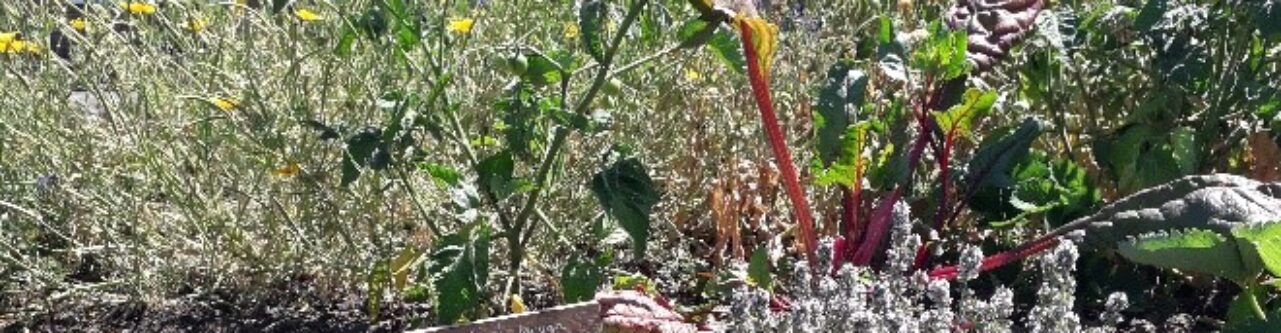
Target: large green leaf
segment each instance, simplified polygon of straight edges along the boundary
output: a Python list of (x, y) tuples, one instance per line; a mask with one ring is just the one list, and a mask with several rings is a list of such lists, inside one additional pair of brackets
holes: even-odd
[(598, 62), (603, 62), (605, 45), (603, 41), (605, 32), (604, 24), (607, 19), (607, 12), (605, 4), (599, 0), (589, 0), (580, 3), (578, 22), (581, 30), (580, 37), (589, 54)]
[(968, 164), (966, 177), (971, 187), (982, 188), (990, 186), (1001, 188), (1011, 188), (1016, 185), (1012, 170), (1016, 163), (1022, 160), (1027, 156), (1032, 143), (1043, 131), (1043, 126), (1041, 122), (1033, 118), (1026, 118), (1014, 132), (999, 136), (991, 136), (984, 140)]
[(433, 278), (433, 288), (437, 294), (435, 307), (437, 324), (448, 325), (477, 318), (468, 317), (481, 302), (483, 289), (487, 282), (489, 265), (490, 232), (486, 224), (480, 224), (472, 230), (448, 235), (440, 238), (434, 246), (428, 271)]
[(560, 281), (564, 302), (569, 303), (587, 301), (593, 299), (597, 290), (604, 282), (604, 268), (611, 260), (611, 256), (606, 252), (596, 258), (592, 258), (579, 253), (574, 253), (561, 271)]
[(1274, 276), (1281, 277), (1281, 221), (1273, 221), (1275, 222), (1242, 226), (1233, 229), (1232, 233), (1236, 240), (1241, 252), (1244, 263), (1253, 270), (1260, 271), (1266, 270)]
[(826, 82), (819, 92), (818, 100), (815, 109), (814, 119), (817, 130), (817, 144), (818, 156), (825, 167), (834, 163), (840, 158), (844, 143), (842, 136), (847, 133), (847, 128), (857, 117), (858, 110), (864, 103), (867, 85), (869, 78), (862, 70), (858, 69), (855, 61), (846, 59), (838, 61), (828, 69)]
[(1227, 278), (1236, 281), (1243, 281), (1252, 275), (1245, 266), (1234, 242), (1217, 233), (1208, 230), (1192, 229), (1184, 231), (1171, 231), (1167, 233), (1144, 235), (1133, 241), (1119, 242), (1117, 249), (1119, 254), (1134, 262), (1165, 268), (1199, 272)]
[(1031, 221), (1031, 217), (1041, 216), (1050, 227), (1056, 227), (1088, 214), (1100, 203), (1100, 194), (1087, 177), (1086, 171), (1069, 158), (1051, 158), (1044, 152), (1032, 149), (1029, 154), (1016, 163), (1009, 171), (1014, 185), (1007, 187), (988, 186), (976, 189), (978, 191), (969, 201), (970, 208), (980, 213), (995, 226), (1018, 225)]
[(639, 256), (644, 254), (650, 231), (650, 216), (653, 206), (658, 202), (660, 195), (644, 166), (638, 159), (628, 157), (618, 160), (609, 167), (595, 174), (591, 181), (591, 189), (607, 213), (615, 219), (631, 238), (635, 252)]

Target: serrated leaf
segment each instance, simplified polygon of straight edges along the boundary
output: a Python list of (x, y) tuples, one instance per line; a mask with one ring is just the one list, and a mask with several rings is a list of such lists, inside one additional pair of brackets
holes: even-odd
[(864, 104), (867, 84), (869, 79), (868, 75), (857, 67), (857, 63), (851, 60), (841, 60), (832, 65), (828, 70), (826, 82), (820, 91), (816, 106), (814, 119), (817, 130), (817, 142), (818, 156), (825, 167), (834, 163), (840, 158), (844, 143), (843, 137), (847, 132), (847, 128), (857, 116), (858, 109)]
[(748, 282), (764, 290), (772, 292), (773, 288), (773, 278), (770, 271), (770, 265), (768, 252), (766, 248), (762, 247), (755, 250), (748, 265)]
[(1160, 235), (1145, 235), (1134, 241), (1119, 242), (1117, 248), (1119, 254), (1134, 262), (1165, 268), (1199, 272), (1227, 278), (1236, 281), (1242, 281), (1251, 274), (1247, 271), (1235, 243), (1219, 234), (1208, 230), (1192, 229), (1185, 231), (1178, 231)]
[(1243, 260), (1247, 267), (1259, 271), (1265, 270), (1274, 276), (1281, 277), (1281, 221), (1273, 221), (1275, 222), (1246, 225), (1232, 229), (1233, 236), (1237, 238), (1237, 242), (1241, 252)]
[(736, 40), (731, 34), (724, 30), (717, 30), (709, 42), (710, 50), (720, 62), (738, 74), (745, 74), (746, 61), (739, 43)]
[(590, 0), (580, 3), (578, 22), (581, 30), (579, 36), (589, 54), (598, 62), (603, 62), (604, 54), (604, 24), (606, 20), (606, 8), (604, 3), (599, 0)]
[(433, 278), (433, 289), (438, 293), (435, 306), (437, 324), (446, 325), (454, 324), (467, 319), (467, 315), (479, 305), (482, 299), (482, 291), (487, 282), (490, 239), (490, 232), (486, 224), (479, 224), (475, 229), (441, 237), (435, 246), (431, 256), (431, 264), (428, 271)]
[(594, 175), (591, 181), (591, 189), (606, 212), (617, 221), (628, 234), (633, 243), (633, 249), (638, 256), (643, 256), (649, 235), (650, 223), (650, 216), (653, 206), (658, 202), (660, 195), (642, 163), (636, 158), (624, 158)]
[(971, 128), (972, 124), (988, 114), (995, 103), (997, 96), (995, 92), (989, 92), (985, 93), (976, 89), (970, 89), (963, 94), (963, 99), (961, 103), (952, 107), (945, 112), (934, 112), (935, 118), (939, 126), (947, 135), (955, 137), (966, 137), (970, 136)]

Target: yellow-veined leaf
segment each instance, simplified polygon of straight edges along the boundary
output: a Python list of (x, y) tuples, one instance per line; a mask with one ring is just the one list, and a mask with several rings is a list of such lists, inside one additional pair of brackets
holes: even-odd
[(740, 14), (735, 19), (736, 23), (735, 26), (739, 29), (749, 29), (753, 48), (763, 75), (768, 78), (770, 73), (773, 57), (777, 48), (778, 36), (779, 31), (777, 26), (759, 17)]

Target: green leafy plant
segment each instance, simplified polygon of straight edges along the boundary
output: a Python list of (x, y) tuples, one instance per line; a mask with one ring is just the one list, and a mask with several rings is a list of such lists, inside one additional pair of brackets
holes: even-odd
[[(1209, 274), (1233, 281), (1242, 288), (1242, 292), (1236, 297), (1229, 312), (1230, 328), (1237, 326), (1243, 327), (1256, 326), (1252, 321), (1276, 322), (1268, 319), (1267, 312), (1260, 303), (1259, 296), (1263, 287), (1259, 282), (1260, 274), (1267, 273), (1274, 277), (1281, 273), (1281, 223), (1272, 222), (1233, 227), (1229, 236), (1210, 231), (1197, 229), (1144, 235), (1133, 241), (1118, 245), (1118, 253), (1135, 262), (1166, 268)], [(1243, 316), (1243, 311), (1251, 316)]]

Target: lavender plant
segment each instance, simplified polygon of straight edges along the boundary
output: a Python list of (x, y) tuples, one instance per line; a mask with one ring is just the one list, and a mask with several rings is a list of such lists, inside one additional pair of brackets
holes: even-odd
[[(769, 294), (763, 289), (740, 287), (731, 298), (730, 311), (732, 317), (728, 332), (1000, 332), (1026, 331), (1035, 332), (1113, 332), (1123, 319), (1120, 313), (1129, 303), (1124, 293), (1117, 293), (1108, 297), (1100, 327), (1085, 327), (1074, 310), (1075, 264), (1079, 255), (1075, 243), (1063, 240), (1036, 264), (1042, 278), (1037, 294), (1037, 303), (1023, 320), (1015, 319), (1014, 292), (1008, 287), (999, 287), (984, 300), (968, 287), (969, 282), (978, 277), (983, 254), (981, 249), (973, 246), (965, 249), (960, 260), (959, 274), (955, 280), (931, 279), (925, 272), (911, 269), (915, 254), (922, 240), (910, 230), (913, 223), (907, 204), (897, 203), (893, 209), (891, 246), (888, 250), (886, 268), (879, 272), (849, 264), (842, 265), (833, 275), (811, 275), (806, 262), (798, 262), (794, 268), (792, 306), (786, 311), (772, 311), (769, 306)], [(832, 239), (826, 239), (819, 244), (817, 257), (822, 261), (832, 260)]]

